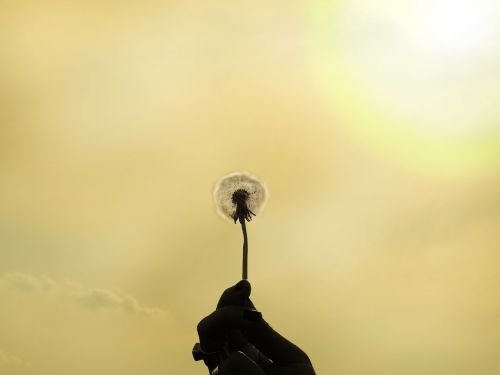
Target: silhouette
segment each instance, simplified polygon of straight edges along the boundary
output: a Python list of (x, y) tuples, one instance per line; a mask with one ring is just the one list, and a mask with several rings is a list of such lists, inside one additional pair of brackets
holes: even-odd
[(251, 286), (247, 280), (242, 280), (224, 291), (218, 303), (215, 311), (200, 321), (197, 327), (200, 343), (195, 344), (193, 351), (193, 357), (197, 360), (203, 360), (211, 375), (315, 375), (314, 369), (308, 356), (298, 347), (280, 335), (266, 322), (250, 300)]

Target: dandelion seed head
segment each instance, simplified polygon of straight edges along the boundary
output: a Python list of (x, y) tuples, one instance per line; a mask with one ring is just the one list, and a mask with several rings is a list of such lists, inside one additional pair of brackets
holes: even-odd
[(256, 215), (261, 212), (268, 198), (268, 192), (265, 184), (254, 176), (247, 172), (234, 172), (221, 178), (216, 184), (214, 191), (214, 197), (216, 204), (218, 213), (224, 218), (233, 221), (238, 201), (241, 200), (246, 200), (246, 205), (250, 211)]

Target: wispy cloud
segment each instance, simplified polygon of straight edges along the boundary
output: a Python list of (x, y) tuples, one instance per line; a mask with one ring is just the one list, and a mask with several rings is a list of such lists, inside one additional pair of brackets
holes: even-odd
[(165, 313), (165, 311), (157, 307), (149, 307), (141, 305), (136, 298), (130, 295), (122, 295), (107, 289), (97, 288), (89, 288), (75, 284), (71, 284), (70, 297), (77, 301), (82, 305), (90, 309), (113, 308), (117, 308), (130, 313), (142, 313), (150, 315)]
[(9, 366), (16, 367), (30, 367), (30, 364), (17, 356), (8, 353), (0, 349), (0, 368)]
[(53, 293), (69, 299), (88, 309), (116, 309), (131, 313), (137, 313), (149, 315), (159, 315), (167, 312), (159, 307), (144, 306), (132, 295), (126, 295), (104, 288), (93, 288), (87, 287), (77, 282), (69, 280), (62, 282), (57, 282), (45, 276), (40, 276), (19, 272), (7, 273), (0, 277), (0, 282), (9, 288), (13, 290), (30, 293)]
[(28, 292), (49, 291), (54, 290), (56, 283), (50, 279), (44, 276), (35, 276), (25, 273), (15, 272), (11, 273), (4, 274), (1, 280), (10, 287), (16, 289)]

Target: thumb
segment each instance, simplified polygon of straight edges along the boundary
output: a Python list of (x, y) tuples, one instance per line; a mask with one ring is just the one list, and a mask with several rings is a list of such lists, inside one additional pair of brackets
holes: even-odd
[(248, 302), (251, 292), (251, 284), (246, 280), (242, 280), (238, 282), (238, 283), (224, 291), (217, 305), (217, 309), (228, 306), (248, 306)]
[(227, 375), (231, 374), (238, 375), (265, 375), (264, 371), (252, 360), (243, 352), (233, 352), (228, 358), (219, 368), (219, 375)]

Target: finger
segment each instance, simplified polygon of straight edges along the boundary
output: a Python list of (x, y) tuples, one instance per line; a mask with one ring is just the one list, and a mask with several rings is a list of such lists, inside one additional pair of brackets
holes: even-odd
[[(315, 373), (312, 364), (301, 363), (297, 363), (281, 366), (276, 365), (245, 339), (241, 332), (232, 330), (228, 336), (228, 343), (229, 341), (228, 350), (233, 353), (236, 352), (240, 352), (246, 355), (251, 360), (256, 363), (258, 367), (267, 375), (288, 375), (292, 374), (297, 375), (315, 375)], [(235, 350), (235, 345), (240, 344), (241, 350)]]
[[(227, 338), (227, 348), (229, 352), (235, 352), (239, 351), (242, 352), (259, 366), (267, 374), (277, 375), (286, 373), (292, 365), (297, 375), (302, 374), (311, 374), (311, 372), (304, 372), (297, 369), (296, 366), (289, 364), (285, 367), (276, 366), (273, 362), (263, 354), (253, 345), (248, 341), (241, 331), (237, 330), (233, 330), (228, 333)], [(307, 366), (302, 363), (297, 363), (298, 368), (302, 368), (299, 366)]]
[(250, 354), (244, 350), (251, 344), (250, 344), (239, 330), (231, 330), (227, 335), (227, 348), (229, 352), (234, 352), (239, 351), (246, 352), (244, 353), (248, 355)]
[(255, 362), (258, 363), (259, 359), (262, 355), (258, 349), (249, 342), (239, 330), (233, 330), (228, 333), (227, 338), (227, 350), (230, 352), (236, 352), (238, 351), (242, 352)]
[(243, 325), (243, 307), (231, 306), (227, 306), (218, 309), (203, 319), (198, 324), (197, 329), (200, 341), (200, 346), (203, 351), (210, 352), (221, 350), (224, 346), (229, 332), (233, 330), (238, 329)]
[(233, 352), (227, 359), (219, 368), (219, 374), (222, 375), (266, 375), (262, 369), (252, 360), (248, 356), (241, 352)]
[(226, 342), (227, 336), (231, 330), (240, 330), (245, 338), (262, 353), (266, 357), (271, 359), (276, 366), (284, 366), (292, 364), (306, 364), (310, 365), (310, 361), (307, 355), (299, 348), (291, 342), (279, 334), (262, 319), (258, 321), (251, 321), (245, 320), (243, 312), (244, 308), (235, 306), (226, 306), (215, 311), (200, 322), (197, 327), (200, 340), (200, 344), (202, 349), (209, 352), (221, 350)]
[(251, 284), (246, 280), (242, 280), (238, 282), (238, 283), (224, 291), (217, 305), (217, 308), (228, 306), (244, 306), (249, 297), (251, 293)]
[(210, 374), (219, 364), (217, 357), (215, 356), (206, 356), (203, 360), (209, 371)]
[(263, 320), (255, 322), (245, 322), (240, 329), (247, 340), (253, 345), (266, 357), (271, 359), (273, 363), (273, 366), (287, 366), (291, 364), (306, 364), (310, 366), (311, 362), (306, 353), (303, 352), (300, 348), (282, 336), (277, 332)]
[(316, 374), (311, 364), (293, 364), (285, 366), (278, 366), (271, 363), (271, 364), (264, 363), (264, 366), (257, 362), (260, 367), (264, 372), (267, 375), (314, 375)]

